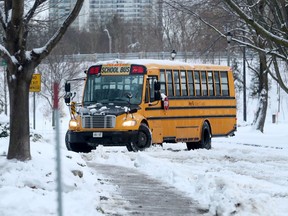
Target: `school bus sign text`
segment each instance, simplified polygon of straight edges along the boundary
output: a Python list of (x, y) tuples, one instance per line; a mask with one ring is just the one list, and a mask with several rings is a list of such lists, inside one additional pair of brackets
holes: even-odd
[(40, 92), (41, 90), (41, 74), (33, 74), (33, 75), (30, 85), (29, 91), (32, 92)]

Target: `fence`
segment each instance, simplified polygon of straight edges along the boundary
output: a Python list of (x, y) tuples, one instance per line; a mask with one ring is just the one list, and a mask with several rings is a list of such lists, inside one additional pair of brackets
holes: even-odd
[[(91, 62), (103, 61), (107, 60), (118, 59), (170, 59), (171, 57), (171, 53), (169, 52), (135, 52), (131, 53), (105, 53), (83, 54), (77, 54), (69, 55), (65, 56), (65, 57), (67, 61), (80, 62), (86, 61)], [(176, 58), (175, 57), (176, 60), (187, 61), (193, 60), (195, 62), (207, 63), (216, 64), (227, 64), (227, 53), (222, 52), (212, 53), (205, 54), (197, 52), (178, 52)], [(242, 53), (238, 54), (233, 53), (233, 58), (241, 58), (241, 54)]]

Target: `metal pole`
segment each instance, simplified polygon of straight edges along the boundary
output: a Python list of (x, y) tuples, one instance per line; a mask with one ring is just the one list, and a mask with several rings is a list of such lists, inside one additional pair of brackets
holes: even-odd
[(227, 57), (227, 65), (230, 66), (230, 44), (232, 40), (232, 35), (230, 31), (228, 33), (227, 31), (226, 37), (228, 45), (227, 50), (228, 48), (227, 53), (228, 56)]
[(246, 94), (246, 48), (247, 47), (243, 46), (243, 119), (246, 123), (247, 119), (247, 111)]
[(277, 110), (279, 114), (280, 112), (280, 99), (281, 101), (280, 92), (280, 86), (278, 83), (277, 85), (278, 99), (278, 110)]
[(107, 34), (109, 41), (109, 52), (111, 55), (112, 49), (112, 39), (110, 34), (108, 30), (109, 29), (104, 29), (104, 30)]
[(59, 118), (59, 107), (58, 103), (59, 95), (59, 83), (55, 82), (53, 87), (54, 91), (54, 101), (53, 106), (55, 114), (56, 131), (56, 159), (57, 179), (57, 191), (58, 211), (58, 216), (62, 216), (63, 215), (62, 198), (62, 187), (61, 168), (61, 160), (60, 149), (60, 145)]
[(227, 47), (228, 50), (227, 63), (228, 66), (230, 66), (230, 41), (228, 44), (228, 49)]
[(33, 92), (33, 128), (35, 131), (36, 127), (36, 105), (35, 92)]
[(7, 99), (7, 89), (6, 84), (7, 86), (7, 81), (6, 76), (7, 78), (6, 73), (6, 68), (4, 65), (4, 112), (6, 116), (8, 112), (7, 111), (7, 102), (8, 104)]

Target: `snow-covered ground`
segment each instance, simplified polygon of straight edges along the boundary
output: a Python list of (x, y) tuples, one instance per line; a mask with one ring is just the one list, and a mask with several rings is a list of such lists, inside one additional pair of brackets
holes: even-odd
[[(276, 216), (287, 215), (288, 209), (288, 135), (287, 131), (288, 122), (284, 121), (277, 124), (267, 123), (264, 134), (255, 131), (251, 126), (239, 127), (235, 137), (225, 138), (216, 138), (212, 140), (213, 146), (211, 150), (204, 150), (186, 151), (186, 144), (165, 144), (161, 147), (153, 147), (144, 152), (128, 152), (125, 147), (99, 147), (91, 153), (84, 155), (68, 152), (65, 148), (63, 139), (66, 121), (62, 126), (61, 153), (63, 192), (63, 215), (67, 216), (80, 215), (105, 215), (108, 209), (115, 208), (115, 212), (123, 212), (121, 205), (117, 205), (117, 199), (120, 195), (117, 186), (104, 181), (105, 178), (95, 171), (87, 166), (85, 161), (117, 165), (136, 169), (173, 186), (200, 203), (201, 207), (209, 209), (208, 215), (237, 215), (259, 215)], [(42, 129), (40, 131), (45, 139), (41, 141), (31, 143), (32, 160), (27, 162), (7, 161), (6, 157), (8, 146), (8, 139), (0, 138), (0, 192), (1, 196), (0, 203), (0, 216), (7, 216), (25, 215), (30, 216), (57, 215), (57, 208), (55, 147), (54, 130)], [(3, 114), (0, 121), (5, 121)]]
[[(144, 152), (128, 152), (125, 147), (99, 147), (94, 151), (88, 154), (79, 154), (67, 151), (64, 142), (64, 134), (67, 127), (67, 119), (61, 119), (61, 140), (62, 184), (63, 216), (76, 216), (83, 215), (87, 216), (108, 215), (112, 212), (117, 212), (121, 215), (125, 215), (125, 210), (119, 200), (120, 195), (117, 185), (113, 185), (94, 169), (88, 167), (86, 162), (112, 164), (136, 169), (176, 188), (200, 203), (202, 209), (209, 209), (208, 215), (226, 216), (230, 215), (281, 216), (287, 215), (288, 209), (288, 121), (287, 117), (288, 105), (287, 95), (285, 100), (281, 99), (281, 107), (277, 124), (271, 124), (271, 115), (277, 112), (277, 97), (271, 97), (264, 134), (254, 130), (252, 126), (240, 122), (236, 136), (228, 138), (218, 138), (212, 139), (212, 150), (203, 150), (186, 151), (186, 146), (182, 143), (153, 147)], [(37, 106), (36, 132), (42, 134), (43, 140), (31, 143), (31, 149), (32, 161), (22, 162), (6, 159), (8, 148), (8, 138), (0, 138), (0, 216), (40, 216), (57, 215), (56, 149), (55, 132), (50, 126), (50, 122), (42, 116), (41, 107)], [(253, 121), (253, 102), (248, 100), (248, 122)], [(242, 119), (241, 106), (241, 97), (238, 101), (238, 119)], [(0, 123), (8, 121), (7, 117), (0, 115)]]
[(164, 144), (163, 149), (159, 147), (152, 148), (145, 152), (133, 153), (128, 153), (123, 149), (103, 148), (99, 148), (91, 154), (93, 160), (99, 162), (132, 167), (151, 176), (174, 186), (189, 196), (203, 204), (202, 208), (206, 208), (210, 210), (211, 215), (232, 215), (276, 215), (287, 215), (288, 209), (287, 203), (288, 199), (288, 144), (287, 123), (280, 124), (275, 125), (269, 124), (266, 129), (269, 132), (262, 134), (257, 132), (249, 126), (240, 128), (235, 137), (231, 138), (221, 138), (213, 139), (213, 146), (212, 150), (185, 151), (185, 144)]

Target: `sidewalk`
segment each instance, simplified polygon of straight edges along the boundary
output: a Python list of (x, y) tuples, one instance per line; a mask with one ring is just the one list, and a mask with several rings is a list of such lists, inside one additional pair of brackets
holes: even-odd
[[(185, 196), (179, 191), (173, 187), (165, 185), (165, 184), (135, 170), (123, 167), (111, 165), (88, 163), (88, 164), (92, 169), (94, 168), (100, 173), (107, 178), (107, 179), (111, 184), (115, 184), (119, 186), (119, 192), (125, 201), (128, 201), (129, 205), (124, 207), (126, 212), (125, 215), (134, 215), (167, 216), (186, 216), (201, 215), (205, 214), (205, 210), (199, 209), (198, 204), (190, 198)], [(122, 214), (117, 214), (117, 216), (122, 216)]]

